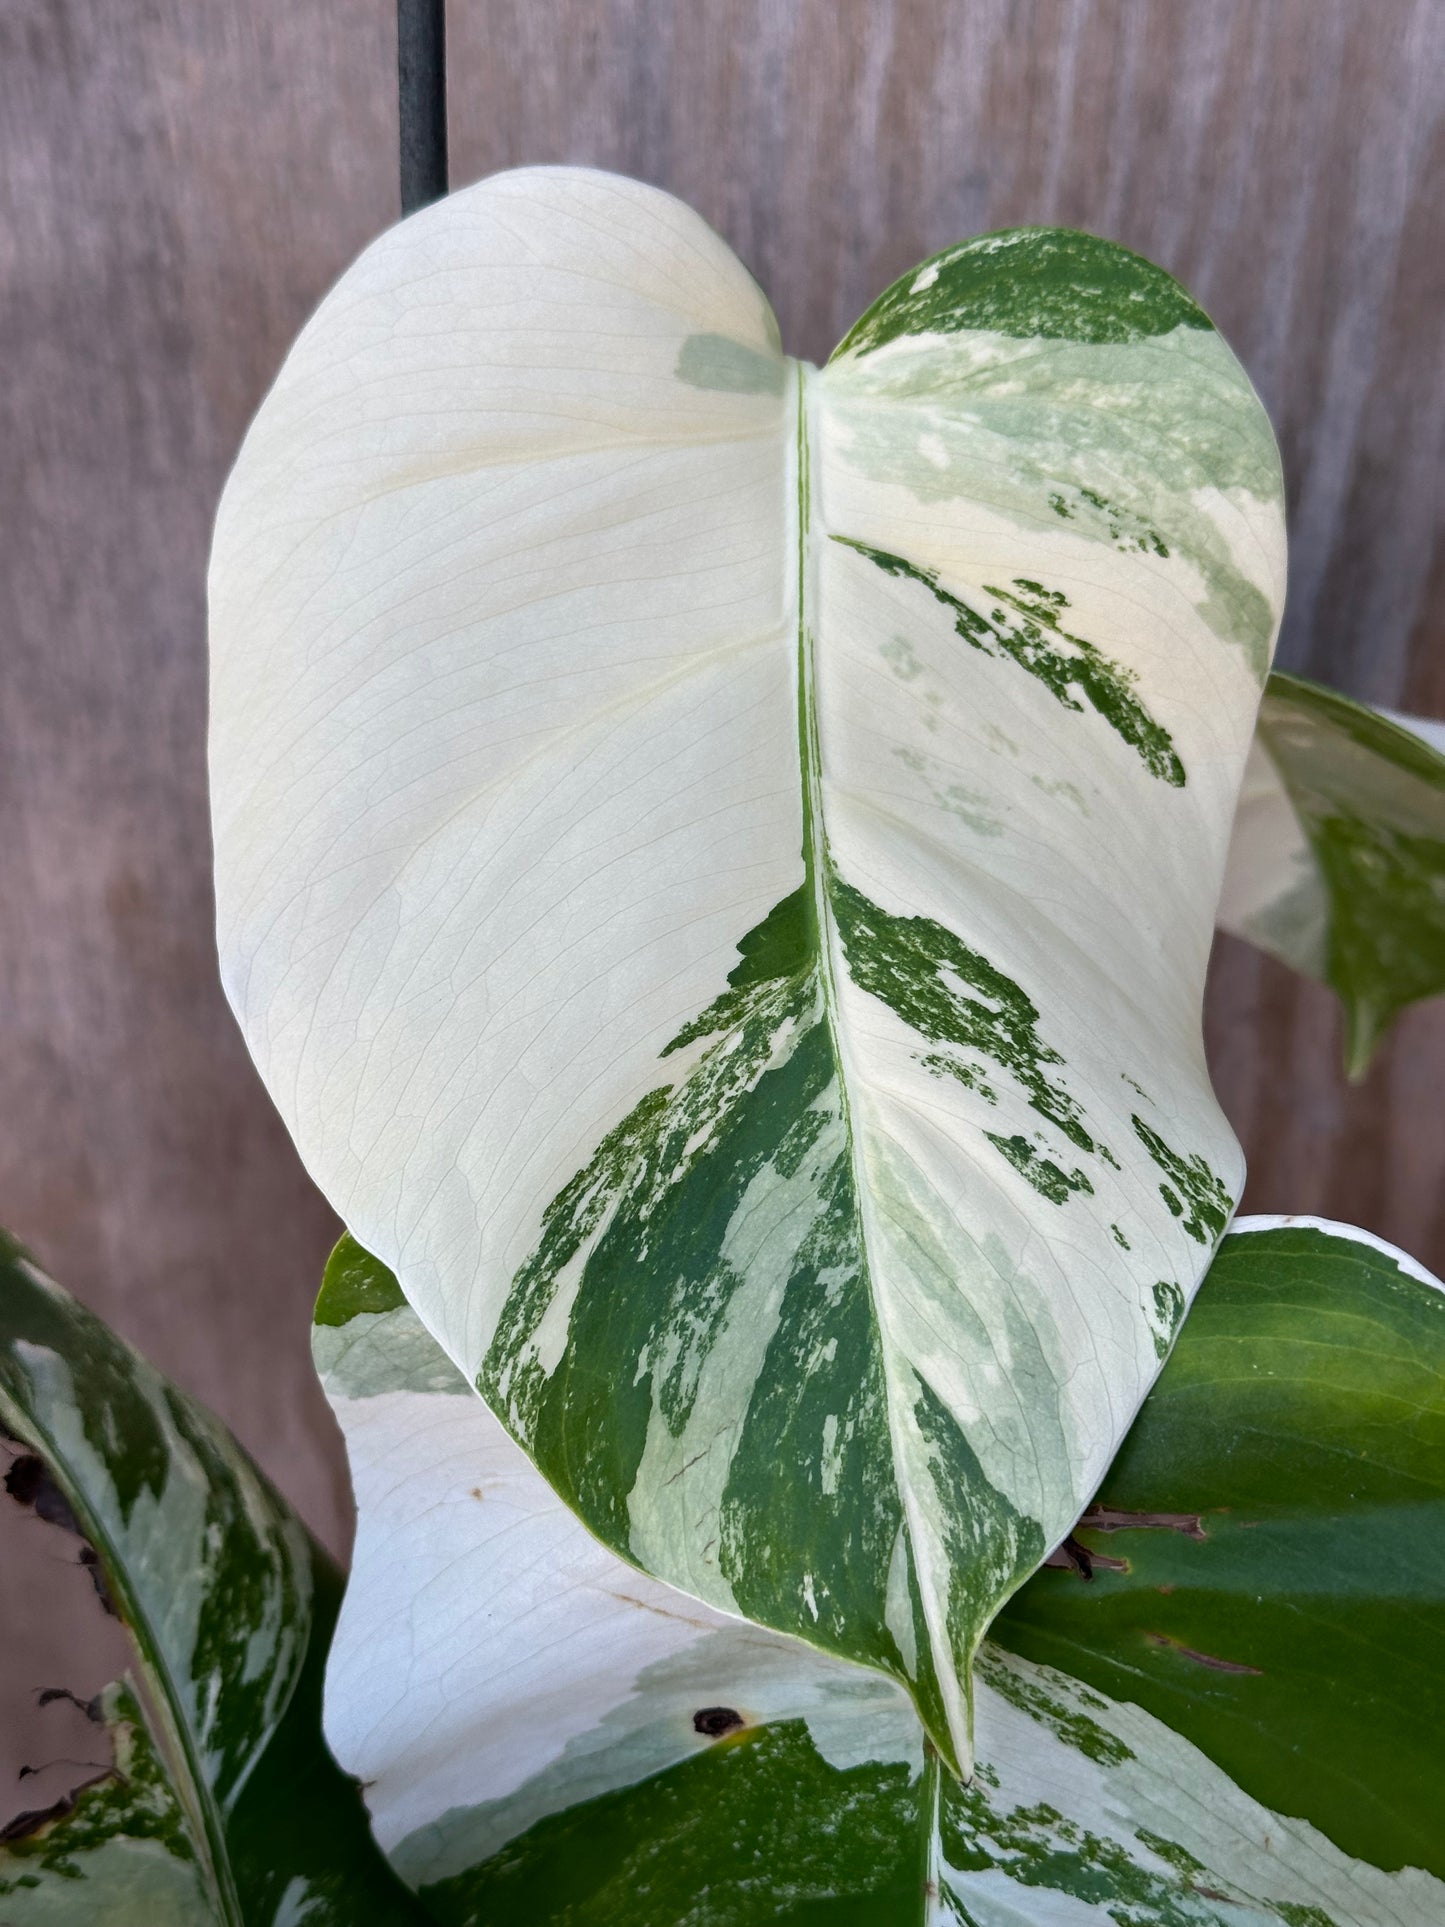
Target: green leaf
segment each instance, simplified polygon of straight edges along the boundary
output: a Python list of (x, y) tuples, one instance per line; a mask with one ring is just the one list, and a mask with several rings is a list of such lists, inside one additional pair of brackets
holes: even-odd
[(1098, 1560), (1090, 1584), (1067, 1572), (1041, 1572), (995, 1623), (994, 1637), (1029, 1658), (1063, 1667), (1104, 1692), (1132, 1699), (1198, 1745), (1264, 1804), (1309, 1820), (1350, 1853), (1381, 1867), (1419, 1866), (1445, 1878), (1445, 1829), (1441, 1829), (1445, 1712), (1445, 1292), (1414, 1264), (1360, 1232), (1307, 1219), (1244, 1219), (1224, 1242), (1174, 1352), (1076, 1537)]
[(0, 1847), (0, 1917), (7, 1927), (44, 1927), (85, 1917), (115, 1927), (200, 1927), (401, 1927), (420, 1916), (376, 1852), (354, 1784), (335, 1766), (320, 1735), (321, 1686), (340, 1590), (339, 1574), (217, 1420), (172, 1387), (8, 1243), (0, 1244), (0, 1421), (39, 1456), (98, 1559), (108, 1595), (133, 1640), (139, 1674), (108, 1689), (105, 1710), (116, 1752), (115, 1772), (84, 1791), (73, 1809)]
[(980, 1651), (974, 1778), (962, 1786), (941, 1767), (904, 1692), (887, 1678), (707, 1607), (630, 1568), (594, 1539), (556, 1498), (404, 1303), (368, 1311), (357, 1280), (385, 1298), (390, 1274), (347, 1239), (327, 1272), (314, 1335), (318, 1368), (346, 1437), (359, 1509), (354, 1571), (327, 1679), (327, 1727), (339, 1757), (363, 1778), (381, 1845), (445, 1927), (608, 1927), (757, 1927), (774, 1921), (869, 1927), (1433, 1927), (1445, 1914), (1438, 1813), (1445, 1581), (1440, 1550), (1445, 1294), (1406, 1259), (1347, 1227), (1255, 1220), (1229, 1236), (1105, 1490), (1103, 1525), (1079, 1527), (1095, 1571), (1045, 1570), (1010, 1603)]
[(1269, 680), (1241, 796), (1220, 912), (1220, 924), (1337, 991), (1347, 1019), (1346, 1062), (1351, 1077), (1363, 1075), (1376, 1045), (1397, 1015), (1410, 1004), (1445, 990), (1445, 757), (1436, 726), (1382, 715), (1302, 678), (1275, 673)]
[(888, 292), (822, 370), (787, 359), (757, 285), (699, 217), (657, 190), (581, 169), (530, 169), (488, 180), (392, 231), (364, 254), (303, 333), (251, 431), (219, 511), (212, 570), (212, 761), (223, 974), (250, 1046), (313, 1175), (565, 1500), (615, 1553), (700, 1599), (904, 1680), (945, 1758), (967, 1763), (971, 1655), (989, 1617), (1079, 1513), (1148, 1388), (1239, 1192), (1242, 1164), (1199, 1054), (1201, 992), (1228, 829), (1282, 596), (1282, 490), (1270, 426), (1238, 363), (1188, 294), (1146, 261), (1092, 237), (1028, 229), (951, 248)]

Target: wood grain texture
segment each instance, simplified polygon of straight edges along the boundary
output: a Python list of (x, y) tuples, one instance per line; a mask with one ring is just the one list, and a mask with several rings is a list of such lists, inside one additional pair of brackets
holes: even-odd
[[(334, 1222), (307, 1182), (252, 1069), (220, 992), (213, 941), (205, 773), (205, 566), (214, 502), (243, 430), (301, 321), (350, 256), (396, 214), (395, 44), (391, 0), (124, 1), (6, 0), (0, 11), (0, 715), (0, 1216), (65, 1284), (225, 1417), (333, 1546), (350, 1538), (344, 1462), (307, 1353), (309, 1309)], [(58, 1714), (36, 1710), (29, 1686), (69, 1684), (91, 1663), (69, 1647), (76, 1607), (42, 1593), (16, 1624), (7, 1609), (0, 1700), (0, 1808), (20, 1762), (55, 1757)], [(63, 1574), (74, 1548), (6, 1503), (0, 1513), (6, 1568)]]
[[(204, 797), (204, 559), (218, 489), (249, 416), (299, 324), (334, 274), (395, 214), (397, 197), (393, 0), (6, 0), (0, 9), (0, 1212), (56, 1274), (224, 1415), (333, 1544), (347, 1536), (344, 1475), (305, 1349), (307, 1311), (333, 1220), (314, 1196), (241, 1050), (216, 983)], [(450, 0), (452, 180), (538, 159), (620, 168), (671, 188), (717, 224), (772, 293), (790, 347), (816, 359), (895, 274), (948, 241), (1029, 220), (1088, 226), (1171, 266), (1223, 325), (1254, 376), (1279, 429), (1290, 487), (1294, 571), (1282, 660), (1364, 697), (1445, 716), (1445, 571), (1436, 496), (1445, 430), (1445, 7), (1441, 0)], [(1328, 998), (1236, 944), (1221, 944), (1211, 993), (1209, 1040), (1221, 1096), (1246, 1142), (1252, 1208), (1296, 1208), (1349, 1217), (1445, 1266), (1445, 1007), (1412, 1014), (1364, 1086), (1348, 1091), (1338, 1073), (1338, 1024)], [(0, 1754), (45, 1758), (53, 1728), (29, 1725), (23, 1688), (69, 1682), (55, 1621), (39, 1606), (16, 1624), (13, 1587), (0, 1600), (10, 1655), (0, 1669)], [(0, 1553), (44, 1530), (0, 1509)]]

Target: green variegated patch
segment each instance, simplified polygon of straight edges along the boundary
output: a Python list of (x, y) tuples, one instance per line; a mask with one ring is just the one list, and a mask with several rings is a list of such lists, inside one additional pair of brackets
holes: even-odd
[(1029, 341), (1059, 340), (1092, 344), (1131, 344), (1182, 329), (1212, 332), (1213, 323), (1172, 278), (1146, 260), (1113, 243), (1084, 232), (1032, 228), (990, 234), (942, 251), (893, 284), (850, 329), (836, 353), (863, 357), (900, 338), (964, 332), (1010, 336)]
[(119, 1681), (103, 1698), (115, 1765), (81, 1793), (73, 1808), (24, 1829), (0, 1849), (0, 1920), (8, 1927), (57, 1927), (83, 1919), (139, 1927), (342, 1927), (413, 1922), (416, 1909), (374, 1851), (355, 1792), (326, 1752), (320, 1733), (320, 1682), (341, 1584), (334, 1568), (220, 1425), (158, 1375), (7, 1243), (0, 1250), (0, 1417), (7, 1431), (40, 1456), (99, 1562), (107, 1593), (134, 1641), (139, 1681)]
[[(1445, 1903), (1438, 1827), (1440, 1697), (1430, 1662), (1445, 1601), (1438, 1551), (1440, 1383), (1445, 1376), (1445, 1293), (1398, 1256), (1344, 1227), (1259, 1221), (1229, 1237), (1105, 1492), (1071, 1542), (1073, 1565), (1030, 1580), (979, 1652), (975, 1773), (962, 1786), (940, 1767), (906, 1695), (886, 1678), (706, 1607), (628, 1567), (577, 1524), (407, 1309), (367, 1312), (352, 1286), (368, 1269), (383, 1297), (389, 1274), (346, 1239), (329, 1267), (314, 1332), (318, 1367), (346, 1436), (359, 1507), (356, 1565), (328, 1675), (327, 1726), (338, 1754), (364, 1781), (381, 1845), (436, 1919), (453, 1927), (556, 1921), (571, 1927), (758, 1927), (778, 1920), (909, 1927), (1433, 1927)], [(1377, 1483), (1394, 1501), (1388, 1541), (1375, 1537)], [(1350, 1666), (1349, 1651), (1389, 1650), (1399, 1668)], [(428, 1344), (438, 1381), (421, 1390), (416, 1360)]]
[(901, 1681), (950, 1769), (968, 1767), (972, 1656), (988, 1619), (1075, 1519), (1139, 1405), (1239, 1192), (1241, 1164), (1199, 1056), (1200, 995), (1229, 820), (1282, 598), (1281, 486), (1270, 427), (1238, 363), (1187, 295), (1159, 270), (1096, 238), (1030, 229), (953, 249), (883, 296), (821, 371), (786, 359), (756, 284), (698, 217), (658, 191), (581, 169), (499, 175), (408, 222), (367, 251), (301, 337), (250, 433), (219, 514), (212, 572), (212, 751), (222, 959), (230, 999), (311, 1171), (553, 1486), (613, 1554), (696, 1598)]
[(149, 1730), (133, 1683), (120, 1680), (105, 1690), (97, 1710), (113, 1754), (112, 1767), (83, 1786), (70, 1805), (48, 1817), (21, 1816), (0, 1846), (0, 1919), (19, 1927), (68, 1927), (83, 1915), (122, 1927), (217, 1927), (228, 1919), (209, 1890), (204, 1857)]
[(1276, 674), (1270, 677), (1241, 797), (1220, 915), (1222, 925), (1334, 989), (1344, 1005), (1347, 1025), (1346, 1060), (1351, 1076), (1362, 1075), (1381, 1036), (1404, 1007), (1445, 990), (1445, 756), (1426, 731), (1406, 718), (1390, 719), (1299, 677)]

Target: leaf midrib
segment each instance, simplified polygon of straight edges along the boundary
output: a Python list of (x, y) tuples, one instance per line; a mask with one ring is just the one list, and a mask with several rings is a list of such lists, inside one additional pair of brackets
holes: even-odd
[[(820, 372), (805, 361), (797, 361), (795, 467), (791, 506), (797, 522), (795, 595), (798, 637), (798, 720), (804, 868), (821, 999), (838, 1086), (840, 1116), (848, 1151), (859, 1241), (882, 1372), (894, 1484), (901, 1501), (910, 1547), (910, 1561), (928, 1633), (933, 1669), (950, 1723), (957, 1722), (964, 1746), (952, 1730), (930, 1735), (953, 1768), (967, 1767), (971, 1724), (968, 1682), (963, 1682), (963, 1699), (946, 1629), (938, 1624), (939, 1603), (920, 1569), (921, 1526), (916, 1495), (908, 1477), (897, 1429), (889, 1346), (876, 1298), (868, 1185), (853, 1115), (837, 985), (839, 936), (827, 885), (830, 869), (822, 790), (822, 762), (816, 696), (817, 638), (811, 615), (817, 605), (816, 574), (817, 538), (827, 539), (812, 486), (813, 446), (817, 412), (811, 392)], [(915, 1706), (926, 1732), (930, 1729), (915, 1695)]]

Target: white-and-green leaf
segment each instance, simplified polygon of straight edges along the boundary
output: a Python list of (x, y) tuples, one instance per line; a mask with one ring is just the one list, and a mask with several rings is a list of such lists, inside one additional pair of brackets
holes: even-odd
[(1401, 1009), (1445, 990), (1445, 727), (1374, 711), (1299, 677), (1275, 673), (1269, 679), (1246, 769), (1220, 907), (1220, 924), (1338, 992), (1347, 1020), (1347, 1065), (1352, 1075), (1362, 1074), (1378, 1041)]
[(65, 1927), (82, 1920), (118, 1927), (409, 1927), (419, 1919), (415, 1904), (375, 1851), (357, 1793), (325, 1750), (320, 1723), (322, 1673), (340, 1595), (340, 1575), (215, 1418), (187, 1399), (0, 1237), (0, 1422), (42, 1462), (57, 1496), (94, 1552), (106, 1592), (133, 1640), (138, 1670), (106, 1690), (101, 1710), (115, 1751), (114, 1767), (83, 1790), (73, 1807), (19, 1824), (0, 1847), (0, 1920), (4, 1927)]
[(611, 1549), (690, 1595), (905, 1680), (946, 1759), (967, 1763), (970, 1660), (984, 1625), (1080, 1511), (1144, 1397), (1232, 1208), (1242, 1164), (1202, 1065), (1200, 998), (1230, 820), (1283, 593), (1282, 490), (1272, 433), (1242, 370), (1200, 309), (1160, 270), (1092, 236), (1026, 229), (951, 248), (884, 294), (821, 371), (782, 356), (769, 306), (735, 257), (692, 211), (650, 187), (578, 169), (502, 174), (423, 213), (369, 248), (303, 332), (248, 437), (219, 512), (212, 570), (212, 765), (222, 970), (252, 1051), (314, 1177), (559, 1492)]
[(1060, 1569), (1041, 1572), (1009, 1604), (979, 1656), (976, 1775), (963, 1787), (941, 1768), (904, 1693), (888, 1679), (702, 1605), (630, 1568), (577, 1523), (429, 1336), (390, 1275), (347, 1239), (336, 1252), (317, 1311), (316, 1361), (347, 1440), (359, 1512), (355, 1563), (327, 1678), (327, 1728), (338, 1756), (364, 1781), (381, 1845), (442, 1926), (755, 1927), (778, 1921), (885, 1927), (1433, 1927), (1445, 1914), (1445, 1837), (1438, 1826), (1445, 1702), (1438, 1661), (1445, 1616), (1445, 1293), (1406, 1259), (1357, 1231), (1310, 1221), (1248, 1220), (1226, 1239), (1173, 1353)]

